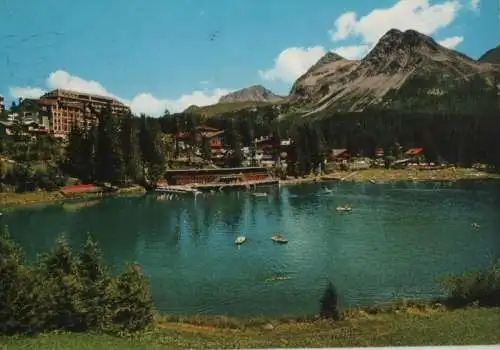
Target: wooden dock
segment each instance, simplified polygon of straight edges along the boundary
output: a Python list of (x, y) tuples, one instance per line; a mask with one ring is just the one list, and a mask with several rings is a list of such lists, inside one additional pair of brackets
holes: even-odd
[(247, 189), (254, 188), (258, 186), (273, 185), (279, 184), (279, 179), (267, 179), (265, 180), (261, 180), (247, 181), (227, 183), (222, 182), (218, 182), (199, 184), (194, 183), (187, 185), (166, 185), (156, 188), (156, 192), (160, 193), (171, 194), (188, 194), (190, 193), (196, 195), (202, 192), (207, 191), (219, 190), (220, 191), (227, 189)]
[(267, 179), (265, 180), (259, 180), (247, 181), (224, 183), (225, 182), (212, 183), (200, 184), (196, 184), (193, 186), (196, 190), (201, 191), (219, 190), (230, 189), (246, 189), (259, 186), (274, 185), (280, 184), (278, 179)]

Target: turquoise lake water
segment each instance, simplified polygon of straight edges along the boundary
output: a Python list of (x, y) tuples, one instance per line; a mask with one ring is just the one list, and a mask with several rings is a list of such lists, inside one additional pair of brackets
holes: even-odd
[[(459, 273), (486, 265), (495, 256), (500, 256), (500, 183), (485, 183), (405, 183), (383, 184), (330, 183), (268, 188), (268, 197), (256, 197), (244, 192), (205, 194), (197, 197), (187, 196), (171, 200), (157, 200), (154, 195), (104, 199), (94, 205), (75, 210), (61, 204), (5, 210), (1, 223), (8, 226), (12, 235), (24, 248), (30, 259), (52, 247), (58, 235), (64, 233), (72, 245), (77, 248), (84, 244), (88, 231), (99, 241), (106, 260), (117, 273), (126, 261), (135, 261), (141, 264), (150, 280), (155, 301), (161, 311), (177, 314), (203, 313), (241, 316), (272, 315), (297, 315), (317, 313), (319, 300), (327, 280), (333, 281), (340, 293), (342, 307), (365, 305), (400, 297), (430, 298), (441, 294), (437, 278), (450, 273)], [(270, 239), (273, 232), (280, 232), (290, 240), (286, 245), (275, 245)], [(248, 237), (248, 242), (239, 248), (233, 242), (240, 231)], [(352, 213), (337, 213), (334, 208), (346, 204), (353, 205)], [(289, 281), (267, 281), (275, 275), (289, 276)], [(480, 228), (471, 227), (475, 221)]]

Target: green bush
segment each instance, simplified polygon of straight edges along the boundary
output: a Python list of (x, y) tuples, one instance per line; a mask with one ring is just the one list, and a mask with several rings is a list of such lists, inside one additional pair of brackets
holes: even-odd
[(145, 328), (153, 322), (155, 314), (153, 298), (152, 299), (148, 282), (139, 265), (135, 264), (129, 264), (122, 275), (113, 280), (113, 295), (111, 299), (111, 322), (106, 322), (111, 326), (110, 331), (117, 333), (135, 332)]
[(322, 297), (320, 300), (320, 316), (324, 318), (329, 318), (334, 320), (338, 320), (340, 318), (340, 314), (338, 306), (338, 293), (336, 289), (333, 284), (329, 282), (325, 289)]
[(154, 321), (155, 310), (148, 282), (138, 265), (128, 265), (125, 271), (120, 276), (110, 276), (102, 259), (101, 253), (96, 243), (89, 238), (78, 257), (74, 255), (64, 237), (60, 238), (50, 252), (42, 256), (37, 265), (31, 266), (24, 263), (21, 248), (13, 242), (6, 231), (0, 238), (0, 334), (33, 333), (57, 330), (79, 332), (92, 330), (119, 333), (127, 333), (143, 330)]
[(473, 304), (485, 307), (496, 307), (500, 306), (500, 261), (498, 260), (491, 263), (490, 265), (483, 269), (463, 274), (463, 275), (447, 277), (442, 279), (441, 283), (447, 295), (444, 301), (445, 305), (452, 308), (456, 308), (465, 307)]

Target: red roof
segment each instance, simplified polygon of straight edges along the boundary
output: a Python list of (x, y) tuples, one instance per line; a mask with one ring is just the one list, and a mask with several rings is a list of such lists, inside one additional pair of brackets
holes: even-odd
[(405, 153), (406, 156), (416, 156), (423, 152), (423, 148), (412, 148), (408, 150)]
[(97, 190), (100, 189), (96, 186), (92, 184), (80, 184), (82, 185), (77, 185), (65, 186), (62, 190), (63, 192), (68, 193), (88, 192)]
[(214, 132), (219, 131), (218, 129), (207, 126), (202, 125), (197, 127), (196, 126), (196, 130), (201, 131), (210, 131)]

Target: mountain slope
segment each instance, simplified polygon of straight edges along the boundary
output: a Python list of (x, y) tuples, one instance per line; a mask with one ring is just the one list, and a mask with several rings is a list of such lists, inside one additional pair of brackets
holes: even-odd
[(500, 81), (500, 68), (490, 64), (477, 62), (463, 54), (442, 47), (431, 38), (413, 30), (403, 32), (393, 29), (384, 35), (366, 57), (359, 61), (347, 60), (338, 57), (311, 69), (298, 79), (292, 88), (289, 99), (303, 115), (313, 115), (325, 110), (332, 111), (360, 111), (369, 108), (411, 108), (415, 110), (424, 110), (435, 104), (451, 104), (454, 95), (469, 93), (470, 95), (488, 93), (490, 100), (496, 92), (493, 88), (494, 82)]
[(495, 48), (489, 50), (482, 55), (478, 60), (478, 62), (485, 63), (496, 64), (500, 64), (500, 45)]
[(228, 94), (223, 96), (219, 99), (219, 103), (240, 102), (254, 101), (255, 102), (278, 102), (283, 100), (283, 97), (275, 94), (269, 90), (260, 85), (254, 85)]

